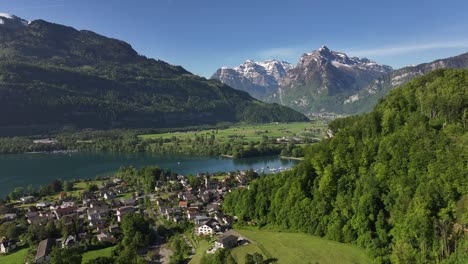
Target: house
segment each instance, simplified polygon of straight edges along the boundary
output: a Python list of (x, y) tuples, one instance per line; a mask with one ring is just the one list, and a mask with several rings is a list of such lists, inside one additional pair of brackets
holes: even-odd
[(183, 199), (189, 202), (192, 202), (197, 200), (197, 197), (194, 195), (190, 193), (186, 193), (183, 195)]
[(137, 203), (135, 199), (131, 198), (127, 199), (121, 199), (121, 204), (124, 206), (133, 206), (137, 205)]
[(201, 224), (196, 227), (195, 232), (198, 235), (212, 235), (219, 231), (221, 227), (219, 223), (215, 220), (213, 219), (211, 219)]
[(45, 263), (50, 261), (50, 254), (52, 247), (56, 245), (55, 240), (50, 238), (43, 240), (39, 243), (35, 260), (35, 263)]
[(30, 203), (35, 201), (35, 197), (33, 196), (24, 196), (26, 197), (21, 197), (20, 200), (22, 203)]
[(78, 208), (75, 206), (70, 206), (72, 207), (60, 208), (56, 208), (54, 212), (58, 220), (62, 219), (62, 217), (76, 214)]
[(200, 224), (205, 222), (211, 219), (211, 218), (204, 215), (198, 215), (196, 216), (195, 216), (194, 220), (195, 224)]
[(205, 203), (209, 203), (211, 198), (211, 197), (210, 193), (205, 193), (200, 196), (201, 200)]
[(188, 202), (186, 201), (180, 201), (179, 203), (179, 207), (186, 208), (188, 207)]
[(127, 207), (122, 207), (117, 209), (116, 213), (118, 222), (121, 222), (123, 220), (123, 216), (129, 213), (133, 213), (135, 210), (134, 208), (130, 206), (125, 206)]
[(218, 238), (215, 242), (215, 248), (226, 248), (224, 249), (232, 248), (236, 246), (237, 246), (238, 236), (228, 235), (226, 236), (222, 236)]
[(114, 239), (110, 233), (106, 231), (101, 233), (96, 236), (98, 240), (98, 241), (103, 242), (113, 242), (114, 240)]
[(212, 204), (208, 204), (206, 208), (207, 212), (212, 213), (214, 213), (218, 211), (219, 209), (219, 205), (214, 203), (210, 203)]
[(110, 192), (106, 192), (103, 197), (105, 197), (103, 198), (107, 200), (114, 199), (116, 196)]
[(118, 227), (120, 226), (116, 224), (114, 225), (109, 226), (109, 228), (108, 228), (110, 233), (120, 233), (121, 231), (120, 227)]
[(90, 202), (89, 207), (92, 208), (97, 209), (101, 209), (103, 208), (108, 209), (109, 207), (109, 206), (106, 202), (98, 200), (94, 200)]
[(33, 225), (37, 225), (41, 226), (46, 224), (49, 220), (49, 218), (48, 217), (44, 217), (37, 215), (32, 217), (31, 217), (27, 220), (29, 224)]
[(91, 219), (89, 222), (89, 226), (94, 227), (102, 227), (106, 222), (104, 220), (100, 219)]
[(16, 245), (16, 241), (8, 239), (7, 237), (3, 237), (0, 242), (0, 253), (1, 253), (5, 254), (10, 252), (16, 249), (17, 243)]

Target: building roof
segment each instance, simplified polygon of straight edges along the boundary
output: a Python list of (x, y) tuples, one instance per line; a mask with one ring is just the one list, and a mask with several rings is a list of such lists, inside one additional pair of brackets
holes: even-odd
[(37, 260), (50, 254), (51, 249), (54, 245), (55, 247), (55, 240), (50, 238), (44, 240), (42, 240), (39, 244), (36, 256), (36, 260)]
[(222, 236), (217, 239), (216, 242), (223, 244), (224, 244), (230, 241), (237, 241), (238, 239), (238, 237), (233, 235), (228, 235), (226, 236)]
[(211, 228), (214, 229), (217, 227), (215, 226), (219, 226), (219, 222), (213, 219), (209, 219), (209, 220), (204, 222), (199, 225), (199, 226), (203, 226), (206, 225)]

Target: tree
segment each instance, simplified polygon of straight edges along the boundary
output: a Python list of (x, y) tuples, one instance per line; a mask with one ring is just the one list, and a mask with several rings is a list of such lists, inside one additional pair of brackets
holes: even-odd
[(129, 213), (123, 217), (122, 226), (122, 230), (124, 237), (122, 243), (126, 246), (132, 245), (137, 248), (140, 248), (148, 245), (150, 241), (151, 231), (149, 227), (149, 223), (146, 221), (142, 215), (133, 213)]
[(86, 264), (112, 264), (114, 263), (114, 259), (111, 257), (100, 257), (87, 261)]
[(54, 247), (51, 252), (51, 264), (81, 264), (82, 262), (82, 253), (76, 248), (71, 248), (69, 249), (65, 248), (63, 249), (58, 247)]

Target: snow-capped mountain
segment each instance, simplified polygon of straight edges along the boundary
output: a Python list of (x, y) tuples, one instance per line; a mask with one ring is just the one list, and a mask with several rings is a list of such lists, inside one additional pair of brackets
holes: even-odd
[(17, 16), (5, 13), (0, 13), (0, 26), (11, 28), (17, 28), (27, 26), (30, 22), (24, 19), (17, 17)]
[(341, 106), (344, 100), (364, 87), (368, 85), (377, 78), (392, 71), (392, 67), (379, 64), (366, 58), (350, 57), (345, 53), (330, 50), (325, 45), (318, 49), (302, 55), (295, 67), (289, 63), (272, 60), (261, 62), (256, 62), (249, 60), (236, 68), (222, 67), (211, 78), (217, 79), (234, 88), (248, 92), (256, 98), (271, 102), (276, 102), (296, 109), (305, 113), (322, 111), (341, 112)]
[(276, 93), (269, 97), (267, 101), (277, 102), (292, 107), (305, 113), (325, 111), (330, 112), (342, 112), (342, 106), (344, 100), (364, 87), (377, 78), (392, 71), (390, 66), (382, 65), (365, 58), (349, 57), (344, 53), (331, 50), (324, 45), (318, 49), (311, 52), (303, 54), (300, 58), (296, 66), (288, 72), (287, 76), (281, 79), (279, 87)]
[(239, 66), (234, 68), (224, 67), (221, 68), (216, 71), (211, 78), (216, 79), (234, 88), (245, 91), (249, 93), (256, 98), (261, 99), (275, 92), (281, 79), (287, 75), (287, 72), (293, 68), (291, 64), (283, 61), (271, 60), (260, 62), (255, 62), (251, 60), (248, 60)]
[(326, 46), (321, 46), (318, 50), (312, 51), (314, 52), (304, 54), (300, 59), (298, 66), (306, 66), (311, 63), (318, 63), (320, 66), (326, 63), (330, 63), (336, 67), (344, 67), (365, 70), (381, 72), (389, 72), (393, 69), (389, 66), (379, 64), (366, 58), (348, 57), (345, 53), (333, 51), (329, 50)]

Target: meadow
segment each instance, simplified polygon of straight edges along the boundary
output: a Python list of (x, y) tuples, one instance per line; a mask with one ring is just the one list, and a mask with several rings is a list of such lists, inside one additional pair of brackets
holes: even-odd
[(324, 123), (318, 122), (297, 122), (295, 123), (274, 123), (250, 125), (240, 125), (234, 126), (224, 129), (212, 129), (182, 132), (174, 132), (158, 134), (152, 134), (140, 135), (139, 137), (143, 139), (152, 139), (156, 138), (169, 139), (176, 137), (182, 140), (193, 138), (197, 136), (215, 134), (216, 138), (221, 141), (229, 141), (234, 138), (242, 137), (247, 141), (261, 141), (264, 135), (270, 138), (289, 137), (296, 137), (305, 136), (320, 139), (322, 135), (322, 131), (328, 126)]
[(97, 250), (95, 250), (89, 251), (83, 254), (82, 262), (83, 264), (89, 261), (90, 260), (95, 259), (99, 257), (110, 257), (111, 255), (112, 250), (116, 247), (114, 245), (113, 247), (109, 247)]
[[(248, 254), (261, 253), (265, 259), (277, 259), (279, 264), (297, 263), (298, 264), (305, 263), (335, 264), (333, 263), (348, 264), (358, 264), (372, 263), (366, 255), (364, 251), (352, 245), (337, 242), (314, 236), (302, 233), (294, 233), (266, 230), (244, 229), (236, 229), (235, 231), (254, 243), (236, 247), (232, 249), (231, 254), (238, 263), (245, 263), (245, 256)], [(205, 252), (212, 244), (205, 240), (201, 240), (196, 247), (196, 254), (190, 262), (192, 264), (199, 264)]]
[(0, 255), (0, 263), (3, 264), (20, 264), (25, 263), (25, 259), (28, 252), (28, 248), (23, 248), (6, 255)]
[[(278, 263), (315, 263), (326, 264), (339, 263), (344, 264), (361, 263), (370, 263), (369, 259), (366, 255), (364, 251), (352, 245), (337, 242), (302, 233), (295, 233), (281, 232), (266, 230), (256, 230), (238, 229), (237, 232), (245, 236), (249, 239), (255, 242), (256, 245), (267, 258), (274, 258), (278, 259)], [(239, 249), (234, 250), (242, 250), (242, 246)]]

